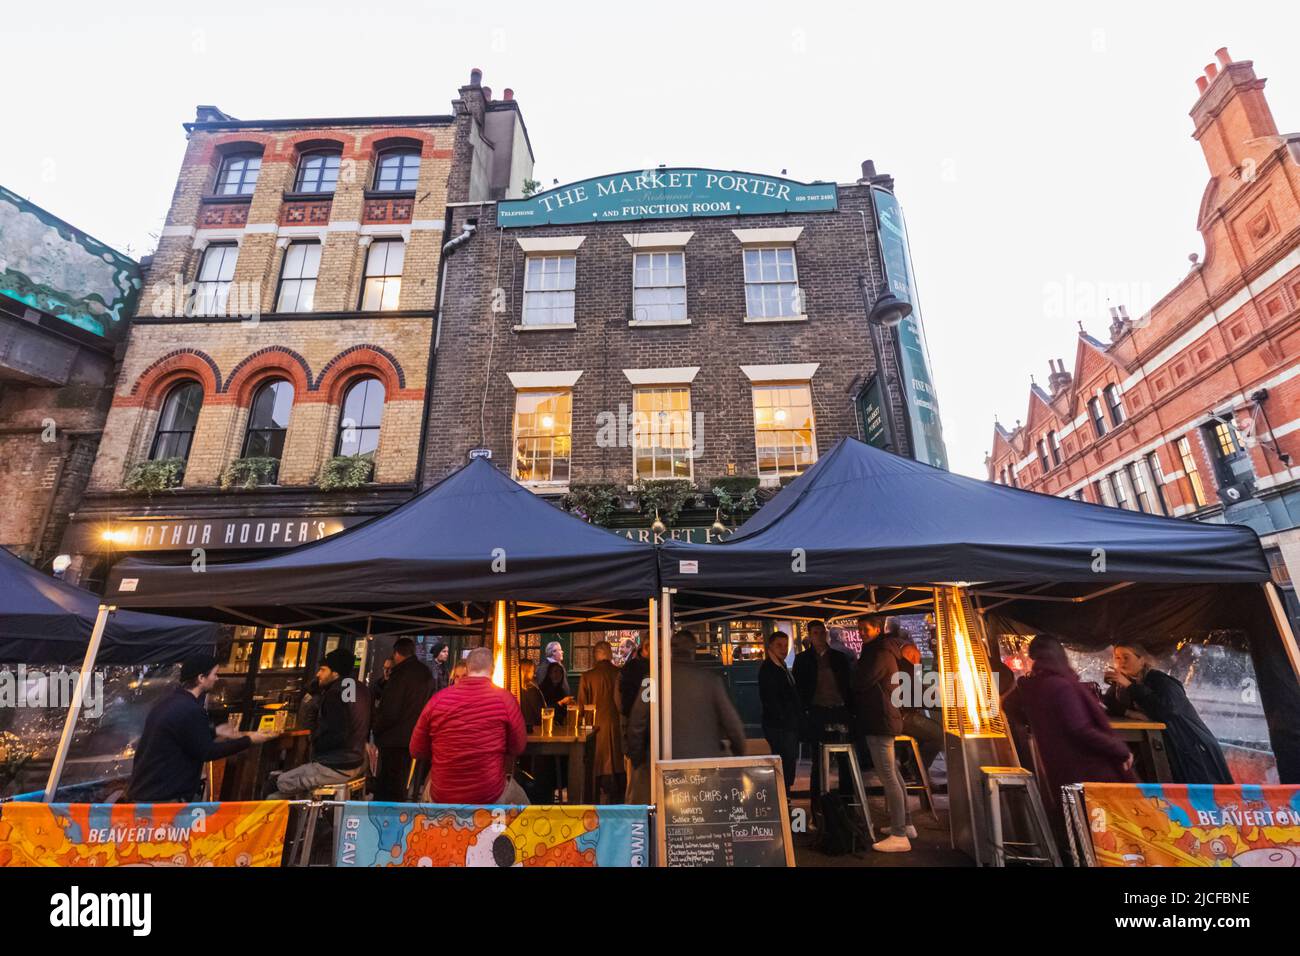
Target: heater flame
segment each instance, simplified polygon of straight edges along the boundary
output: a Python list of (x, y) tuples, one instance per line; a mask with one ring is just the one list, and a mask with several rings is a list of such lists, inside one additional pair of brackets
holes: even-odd
[(505, 689), (506, 618), (506, 601), (497, 601), (494, 625), (494, 664), (492, 676), (492, 681), (495, 686)]

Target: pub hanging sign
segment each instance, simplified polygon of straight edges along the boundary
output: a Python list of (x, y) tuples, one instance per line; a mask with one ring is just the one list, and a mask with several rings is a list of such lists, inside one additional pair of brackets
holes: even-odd
[(521, 200), (502, 201), (498, 205), (498, 224), (503, 227), (522, 227), (597, 222), (835, 211), (839, 200), (835, 183), (803, 183), (764, 174), (696, 168), (658, 168), (609, 175), (560, 186)]

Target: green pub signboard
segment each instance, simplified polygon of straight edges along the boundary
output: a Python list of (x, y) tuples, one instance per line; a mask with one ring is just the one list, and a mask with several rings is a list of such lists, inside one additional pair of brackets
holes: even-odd
[(558, 187), (522, 200), (502, 201), (498, 206), (498, 223), (503, 227), (521, 227), (598, 222), (831, 211), (837, 209), (838, 195), (835, 183), (806, 184), (762, 174), (695, 168), (661, 168), (607, 175)]

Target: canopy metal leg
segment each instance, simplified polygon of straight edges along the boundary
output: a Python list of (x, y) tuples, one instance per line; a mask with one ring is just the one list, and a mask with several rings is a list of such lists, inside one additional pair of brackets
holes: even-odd
[(1266, 581), (1262, 586), (1272, 615), (1293, 670), (1298, 680), (1300, 680), (1300, 647), (1292, 630), (1288, 616), (1275, 584)]
[(91, 678), (98, 652), (109, 617), (116, 610), (115, 606), (100, 604), (97, 616), (76, 685), (55, 756), (51, 766), (44, 797), (46, 803), (53, 802), (67, 757), (88, 684)]
[(673, 589), (664, 588), (661, 595), (659, 632), (661, 636), (663, 671), (661, 677), (662, 756), (666, 760), (673, 759), (672, 746), (672, 690), (671, 669), (672, 647), (672, 597)]

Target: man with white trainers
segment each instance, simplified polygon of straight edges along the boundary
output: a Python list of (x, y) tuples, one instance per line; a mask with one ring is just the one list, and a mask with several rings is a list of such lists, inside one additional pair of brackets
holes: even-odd
[(910, 839), (917, 835), (910, 821), (906, 793), (896, 760), (895, 737), (903, 731), (902, 713), (892, 697), (896, 684), (895, 675), (904, 669), (899, 642), (883, 638), (883, 623), (879, 618), (863, 616), (857, 621), (862, 640), (862, 651), (853, 674), (853, 686), (859, 727), (883, 787), (890, 818), (886, 837), (873, 845), (874, 851), (895, 853), (911, 851)]

